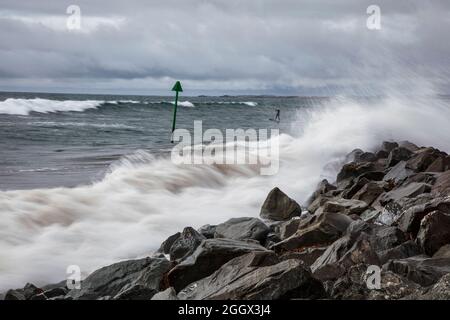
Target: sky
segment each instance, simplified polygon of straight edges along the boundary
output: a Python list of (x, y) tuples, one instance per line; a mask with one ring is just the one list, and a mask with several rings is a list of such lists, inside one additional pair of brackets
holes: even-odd
[[(0, 91), (18, 91), (137, 94), (167, 94), (176, 80), (182, 81), (186, 95), (210, 94), (331, 95), (348, 94), (365, 95), (378, 94), (391, 90), (406, 92), (421, 90), (450, 94), (450, 1), (446, 0), (339, 0), (129, 0), (125, 1), (81, 0), (36, 0), (30, 1), (0, 0)], [(367, 28), (368, 19), (373, 22), (373, 11), (366, 13), (370, 4), (380, 7), (380, 29)], [(76, 15), (66, 9), (75, 4), (80, 10), (80, 28), (73, 28)]]

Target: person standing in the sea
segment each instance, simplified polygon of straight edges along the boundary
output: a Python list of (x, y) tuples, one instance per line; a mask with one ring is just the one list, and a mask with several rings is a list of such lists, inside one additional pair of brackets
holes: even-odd
[(278, 122), (280, 121), (280, 109), (276, 109), (276, 115), (274, 120)]

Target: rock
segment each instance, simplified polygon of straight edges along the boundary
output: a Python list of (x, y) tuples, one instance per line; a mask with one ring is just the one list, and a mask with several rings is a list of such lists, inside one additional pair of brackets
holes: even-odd
[(394, 149), (400, 146), (399, 145), (397, 142), (383, 141), (381, 146), (381, 150), (385, 151), (389, 153), (390, 152)]
[(412, 143), (408, 141), (400, 141), (399, 143), (399, 147), (402, 147), (407, 149), (412, 152), (419, 150), (419, 147), (413, 143)]
[(426, 148), (422, 149), (419, 149), (410, 160), (408, 160), (406, 167), (416, 172), (422, 172), (426, 170), (437, 158), (443, 155), (439, 150), (432, 148)]
[(450, 243), (450, 215), (438, 210), (429, 213), (422, 219), (417, 237), (417, 242), (421, 247), (426, 254), (431, 256), (441, 248), (442, 246)]
[(398, 259), (403, 259), (411, 257), (422, 254), (421, 249), (414, 241), (410, 240), (393, 247), (393, 248), (378, 252), (378, 255), (382, 264), (386, 264), (389, 260)]
[(429, 286), (435, 283), (444, 275), (450, 272), (450, 258), (429, 258), (426, 256), (421, 255), (403, 259), (391, 260), (383, 266), (383, 270), (389, 270), (407, 278), (412, 281), (413, 281), (422, 286)]
[(450, 258), (450, 244), (449, 244), (442, 246), (435, 254), (434, 252), (433, 258)]
[(37, 294), (31, 297), (29, 300), (47, 300), (47, 298), (44, 293), (40, 293), (38, 294)]
[(445, 172), (438, 176), (431, 190), (431, 194), (434, 196), (449, 196), (450, 194), (450, 170)]
[(68, 293), (68, 289), (64, 287), (56, 287), (58, 288), (54, 288), (44, 291), (44, 295), (48, 298), (51, 298), (60, 296), (64, 296)]
[(402, 215), (398, 218), (398, 226), (403, 232), (410, 233), (415, 238), (419, 230), (421, 220), (429, 213), (433, 211), (437, 210), (441, 211), (445, 213), (450, 213), (450, 197), (446, 198), (437, 198), (427, 202), (423, 204), (419, 204), (411, 207), (404, 211)]
[(26, 300), (25, 295), (21, 292), (19, 290), (15, 290), (11, 289), (12, 290), (8, 290), (5, 295), (4, 300)]
[(413, 170), (406, 168), (406, 161), (400, 161), (387, 172), (383, 179), (385, 181), (393, 181), (395, 184), (399, 184), (409, 176), (414, 173)]
[(190, 227), (186, 227), (177, 239), (173, 243), (171, 247), (169, 252), (171, 260), (180, 260), (191, 254), (199, 246), (202, 241), (206, 239), (204, 236), (199, 233), (194, 229)]
[(208, 224), (203, 226), (198, 229), (198, 232), (204, 236), (205, 238), (210, 239), (214, 238), (216, 227), (217, 226), (213, 225)]
[(300, 216), (302, 211), (300, 205), (280, 190), (280, 189), (276, 187), (271, 190), (262, 206), (260, 214), (261, 218), (279, 221), (288, 220), (295, 216)]
[(323, 296), (324, 292), (321, 283), (313, 278), (308, 269), (304, 267), (300, 261), (294, 260), (287, 260), (279, 262), (277, 256), (272, 252), (256, 252), (235, 258), (224, 265), (210, 276), (198, 281), (181, 291), (177, 296), (183, 300), (203, 300), (207, 299), (214, 300), (267, 300), (301, 298), (319, 298)]
[(369, 206), (385, 191), (381, 184), (376, 182), (370, 182), (366, 184), (365, 184), (358, 192), (353, 195), (352, 199), (355, 200), (363, 201), (364, 202)]
[(152, 300), (179, 300), (177, 296), (176, 291), (171, 287), (170, 287), (165, 290), (154, 295), (151, 299)]
[(364, 211), (360, 216), (361, 219), (366, 222), (372, 223), (377, 220), (377, 219), (381, 212), (380, 211), (370, 207)]
[(283, 240), (293, 235), (298, 229), (302, 220), (300, 219), (292, 219), (283, 223), (279, 226), (279, 231), (280, 239)]
[(180, 237), (181, 233), (179, 232), (176, 233), (168, 237), (161, 245), (158, 251), (156, 252), (161, 252), (165, 254), (169, 254), (170, 250), (170, 249), (175, 241)]
[(376, 228), (372, 234), (370, 234), (370, 240), (372, 248), (377, 254), (386, 250), (388, 250), (400, 245), (408, 240), (405, 234), (401, 230), (396, 227), (392, 226), (382, 226), (377, 228)]
[(380, 289), (369, 289), (367, 285), (368, 276), (370, 276), (369, 270), (369, 266), (365, 264), (359, 264), (350, 267), (346, 272), (345, 275), (340, 278), (330, 287), (329, 294), (332, 299), (336, 299), (351, 300), (355, 299), (360, 300), (397, 300), (417, 292), (421, 287), (407, 279), (389, 271), (385, 271), (381, 273), (380, 284)]
[(314, 248), (307, 248), (301, 251), (295, 252), (297, 251), (290, 251), (283, 253), (280, 257), (281, 260), (287, 260), (292, 259), (297, 260), (301, 260), (304, 264), (305, 265), (309, 267), (326, 251), (327, 247), (318, 247)]
[(295, 234), (273, 246), (272, 249), (278, 252), (290, 251), (294, 250), (299, 251), (309, 247), (313, 247), (322, 246), (330, 244), (339, 238), (345, 231), (352, 221), (352, 219), (345, 215), (337, 213), (324, 213), (319, 216), (315, 216), (302, 226)]
[(378, 151), (377, 151), (375, 155), (378, 160), (383, 159), (387, 159), (389, 155), (389, 152), (384, 150), (380, 150)]
[(254, 251), (268, 251), (267, 249), (252, 241), (243, 241), (228, 239), (205, 239), (193, 253), (182, 261), (168, 273), (167, 278), (168, 284), (173, 287), (177, 291), (181, 290), (189, 284), (210, 275), (228, 261), (244, 254)]
[(326, 202), (323, 208), (324, 212), (336, 213), (340, 213), (348, 215), (354, 214), (358, 215), (365, 211), (368, 207), (367, 203), (363, 201), (357, 200), (337, 199)]
[(86, 300), (87, 299), (97, 299), (106, 296), (114, 296), (118, 298), (142, 299), (149, 299), (154, 294), (158, 292), (163, 275), (170, 269), (171, 264), (166, 258), (145, 258), (137, 260), (130, 260), (117, 263), (100, 269), (95, 271), (86, 278), (82, 283), (81, 289), (74, 289), (70, 290), (66, 297), (76, 299)]
[(28, 282), (22, 290), (22, 293), (25, 297), (27, 300), (36, 295), (43, 293), (43, 290)]
[(426, 170), (428, 172), (442, 172), (446, 171), (450, 169), (450, 156), (445, 156), (441, 155), (432, 163), (430, 165)]
[(363, 152), (361, 153), (356, 155), (354, 160), (352, 161), (359, 162), (372, 162), (377, 160), (377, 158), (375, 154), (370, 152)]
[(399, 163), (400, 161), (409, 160), (411, 157), (413, 153), (409, 150), (403, 147), (396, 147), (390, 152), (388, 157), (387, 162), (388, 167), (392, 167)]
[(215, 234), (215, 238), (227, 238), (237, 240), (253, 239), (261, 242), (265, 240), (266, 237), (269, 232), (269, 227), (266, 226), (260, 219), (248, 217), (242, 218), (233, 218), (221, 224), (217, 225)]
[(362, 188), (368, 183), (370, 182), (370, 180), (366, 178), (357, 178), (356, 182), (350, 187), (346, 189), (342, 192), (342, 198), (346, 199), (350, 199)]
[(358, 264), (379, 265), (380, 262), (378, 257), (371, 245), (370, 240), (367, 234), (361, 233), (356, 239), (352, 236), (348, 234), (334, 242), (314, 263), (311, 267), (314, 277), (321, 280), (321, 281), (337, 279), (343, 275), (350, 266)]
[(309, 198), (306, 203), (307, 203), (308, 206), (318, 198), (319, 196), (324, 195), (328, 193), (337, 189), (337, 187), (329, 183), (327, 179), (323, 179), (318, 185), (316, 188), (316, 190)]
[(416, 197), (421, 194), (425, 193), (429, 193), (431, 190), (431, 186), (428, 184), (415, 182), (388, 192), (379, 198), (381, 205), (385, 205), (390, 202), (395, 201), (403, 200), (405, 198), (412, 198)]
[(338, 174), (336, 179), (337, 187), (341, 189), (345, 189), (349, 187), (354, 179), (358, 177), (362, 174), (372, 171), (377, 171), (377, 167), (375, 163), (371, 162), (365, 162), (361, 163), (351, 162), (352, 163), (345, 164), (342, 168)]
[(323, 195), (319, 195), (314, 201), (310, 203), (307, 209), (311, 214), (315, 214), (316, 211), (328, 201), (334, 198), (327, 196)]
[(434, 285), (421, 295), (415, 296), (411, 299), (426, 300), (450, 300), (450, 273), (449, 273), (440, 278), (440, 280)]
[(402, 182), (401, 186), (406, 186), (412, 183), (423, 183), (427, 184), (432, 185), (436, 182), (437, 176), (436, 174), (432, 173), (427, 173), (421, 172), (419, 173), (410, 175), (409, 177)]

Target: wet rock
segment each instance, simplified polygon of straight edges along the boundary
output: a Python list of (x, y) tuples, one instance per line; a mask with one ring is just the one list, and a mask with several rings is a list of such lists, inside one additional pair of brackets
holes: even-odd
[(170, 249), (175, 241), (180, 237), (181, 233), (179, 232), (176, 233), (168, 237), (161, 245), (157, 252), (160, 252), (165, 254), (169, 254), (170, 250)]
[(324, 212), (340, 213), (348, 215), (354, 214), (358, 215), (365, 211), (368, 207), (367, 203), (363, 201), (357, 200), (337, 199), (326, 202), (323, 208)]
[(293, 235), (298, 229), (302, 221), (301, 219), (292, 219), (283, 223), (279, 226), (279, 231), (280, 239), (283, 240)]
[(388, 152), (390, 152), (394, 149), (400, 146), (399, 145), (397, 142), (383, 141), (381, 146), (381, 150)]
[(414, 299), (423, 300), (450, 300), (450, 273), (449, 273), (440, 278), (440, 279), (437, 283), (420, 295), (416, 295), (410, 298)]
[(302, 211), (300, 205), (292, 199), (290, 198), (277, 187), (271, 190), (261, 208), (260, 216), (265, 219), (275, 220), (277, 221), (288, 220), (295, 216), (300, 216)]
[(390, 152), (388, 157), (387, 162), (388, 167), (392, 167), (399, 163), (400, 161), (409, 160), (411, 157), (413, 153), (409, 150), (407, 148), (401, 147), (396, 147)]
[(429, 258), (423, 255), (403, 259), (391, 260), (383, 266), (383, 270), (389, 270), (409, 279), (409, 280), (413, 281), (422, 286), (429, 286), (434, 284), (444, 275), (450, 272), (450, 258)]
[(413, 170), (406, 168), (406, 161), (400, 161), (387, 172), (383, 179), (385, 181), (392, 181), (396, 184), (399, 184), (409, 176), (414, 173)]
[(393, 248), (378, 252), (378, 255), (382, 264), (386, 264), (389, 260), (398, 259), (403, 259), (419, 255), (423, 253), (420, 247), (416, 243), (415, 241), (410, 240), (393, 247)]
[(47, 300), (47, 298), (44, 293), (40, 293), (38, 294), (37, 294), (31, 297), (29, 300)]
[(304, 267), (300, 261), (292, 260), (279, 261), (276, 255), (272, 252), (256, 252), (235, 258), (224, 265), (211, 275), (192, 284), (179, 293), (178, 297), (183, 300), (202, 300), (207, 299), (218, 300), (267, 300), (297, 298), (319, 298), (323, 296), (324, 292), (321, 283), (313, 278), (308, 270)]
[(20, 290), (16, 290), (10, 289), (12, 290), (8, 290), (5, 295), (4, 300), (26, 300), (25, 296)]
[(405, 186), (397, 188), (384, 194), (379, 200), (382, 205), (385, 205), (390, 202), (395, 201), (403, 200), (405, 198), (413, 198), (418, 196), (424, 193), (428, 193), (432, 190), (430, 184), (414, 182), (416, 183), (411, 183)]
[(141, 298), (148, 299), (154, 294), (158, 292), (160, 287), (160, 283), (164, 274), (169, 271), (171, 264), (166, 258), (145, 258), (144, 259), (123, 261), (109, 266), (104, 267), (90, 274), (82, 283), (81, 289), (74, 289), (70, 290), (66, 297), (76, 299), (86, 300), (87, 299), (96, 299), (106, 296), (116, 296), (123, 299), (128, 298), (138, 299)]
[(289, 251), (282, 254), (281, 253), (280, 259), (283, 260), (287, 260), (292, 259), (297, 260), (301, 260), (304, 264), (305, 265), (309, 267), (326, 251), (327, 247), (317, 247), (315, 248), (307, 248), (303, 250), (296, 252), (298, 251)]
[(361, 233), (356, 239), (348, 234), (334, 242), (314, 263), (311, 267), (314, 277), (323, 281), (336, 279), (340, 277), (352, 266), (358, 264), (379, 265), (380, 262), (378, 257), (371, 245), (370, 240), (367, 234)]
[(237, 240), (251, 239), (256, 240), (261, 242), (265, 240), (266, 237), (269, 232), (269, 227), (266, 226), (260, 219), (248, 217), (242, 218), (233, 218), (221, 224), (217, 225), (215, 234), (215, 238), (227, 238)]
[(428, 172), (444, 172), (450, 169), (450, 156), (440, 156), (425, 170)]
[(169, 252), (171, 260), (180, 260), (191, 254), (198, 247), (202, 241), (206, 239), (204, 236), (199, 233), (194, 229), (190, 227), (186, 227), (177, 239), (173, 243), (171, 247)]
[(300, 251), (308, 247), (314, 247), (328, 245), (340, 237), (345, 231), (352, 221), (352, 219), (345, 215), (337, 213), (324, 213), (319, 216), (315, 216), (298, 230), (297, 232), (288, 238), (273, 246), (272, 249), (278, 252), (290, 251), (295, 250)]
[(354, 179), (367, 172), (373, 171), (377, 171), (377, 167), (375, 163), (371, 162), (365, 162), (361, 163), (351, 162), (352, 163), (345, 164), (342, 168), (338, 174), (336, 179), (337, 187), (341, 189), (345, 189), (352, 185)]
[(366, 204), (370, 206), (379, 196), (385, 192), (385, 189), (383, 188), (383, 184), (376, 182), (370, 182), (366, 184), (358, 191), (358, 192), (354, 194), (352, 198), (353, 200), (357, 200), (365, 202)]
[(409, 208), (399, 217), (398, 222), (398, 226), (403, 232), (410, 233), (415, 238), (419, 230), (421, 220), (429, 213), (433, 211), (437, 210), (441, 211), (445, 213), (450, 213), (450, 197), (446, 198), (437, 198), (427, 202), (423, 204), (416, 205)]
[(177, 296), (176, 291), (171, 287), (165, 290), (154, 295), (151, 299), (152, 300), (179, 300)]
[(215, 233), (216, 229), (216, 227), (217, 226), (208, 224), (203, 226), (198, 229), (198, 232), (204, 236), (205, 238), (210, 239), (214, 238)]
[(450, 196), (450, 171), (446, 171), (437, 177), (436, 181), (432, 188), (431, 193), (434, 196)]
[(433, 258), (450, 258), (450, 244), (449, 244), (442, 246), (435, 254), (434, 252)]
[(342, 192), (342, 198), (346, 199), (350, 199), (362, 188), (368, 183), (370, 182), (370, 180), (366, 178), (358, 178), (354, 184), (350, 187)]
[(416, 172), (422, 172), (426, 170), (436, 159), (443, 155), (439, 150), (432, 148), (426, 148), (422, 149), (419, 149), (419, 150), (415, 152), (414, 156), (408, 161), (406, 167)]
[(399, 144), (399, 146), (407, 149), (412, 152), (419, 150), (419, 147), (413, 143), (408, 141), (400, 141)]
[(44, 295), (48, 298), (51, 298), (60, 296), (64, 296), (68, 293), (68, 289), (64, 287), (56, 287), (58, 288), (54, 288), (44, 291)]
[(382, 226), (375, 229), (370, 236), (370, 240), (373, 250), (378, 253), (395, 247), (407, 241), (407, 236), (401, 230), (396, 227), (392, 226)]
[(377, 220), (377, 219), (380, 214), (382, 212), (376, 209), (370, 207), (364, 211), (360, 216), (361, 219), (366, 222), (372, 223)]
[(316, 188), (316, 191), (311, 195), (307, 201), (307, 204), (308, 206), (318, 198), (319, 196), (324, 195), (328, 193), (337, 189), (337, 187), (329, 183), (327, 179), (323, 179), (318, 185)]
[(421, 246), (423, 250), (427, 255), (431, 256), (441, 248), (442, 246), (450, 243), (450, 215), (438, 210), (429, 213), (422, 219), (417, 237), (417, 243)]
[(267, 249), (252, 241), (243, 241), (228, 239), (208, 239), (203, 241), (199, 247), (192, 254), (182, 261), (168, 273), (167, 278), (168, 284), (173, 287), (177, 291), (181, 290), (189, 284), (210, 275), (228, 261), (244, 254), (255, 251), (268, 251)]

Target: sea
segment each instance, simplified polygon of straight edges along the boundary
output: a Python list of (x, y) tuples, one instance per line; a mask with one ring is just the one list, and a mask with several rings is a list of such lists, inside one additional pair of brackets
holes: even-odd
[[(115, 262), (152, 255), (164, 239), (187, 226), (197, 228), (205, 224), (216, 224), (233, 217), (258, 217), (262, 203), (270, 190), (276, 186), (303, 205), (321, 179), (333, 181), (347, 154), (354, 149), (374, 150), (385, 140), (394, 141), (409, 140), (421, 146), (433, 146), (450, 153), (450, 97), (441, 95), (422, 96), (390, 94), (375, 97), (221, 96), (180, 96), (177, 111), (176, 128), (193, 132), (195, 121), (201, 121), (203, 130), (214, 129), (224, 132), (228, 129), (278, 130), (278, 135), (266, 137), (278, 145), (279, 170), (273, 175), (263, 175), (251, 164), (177, 164), (171, 157), (171, 134), (174, 106), (174, 96), (149, 96), (19, 93), (0, 92), (0, 291), (23, 286), (27, 282), (42, 285), (65, 280), (68, 266), (79, 266), (84, 276), (98, 268)], [(280, 121), (271, 121), (279, 109)], [(227, 142), (224, 149), (234, 148), (234, 144)]]

